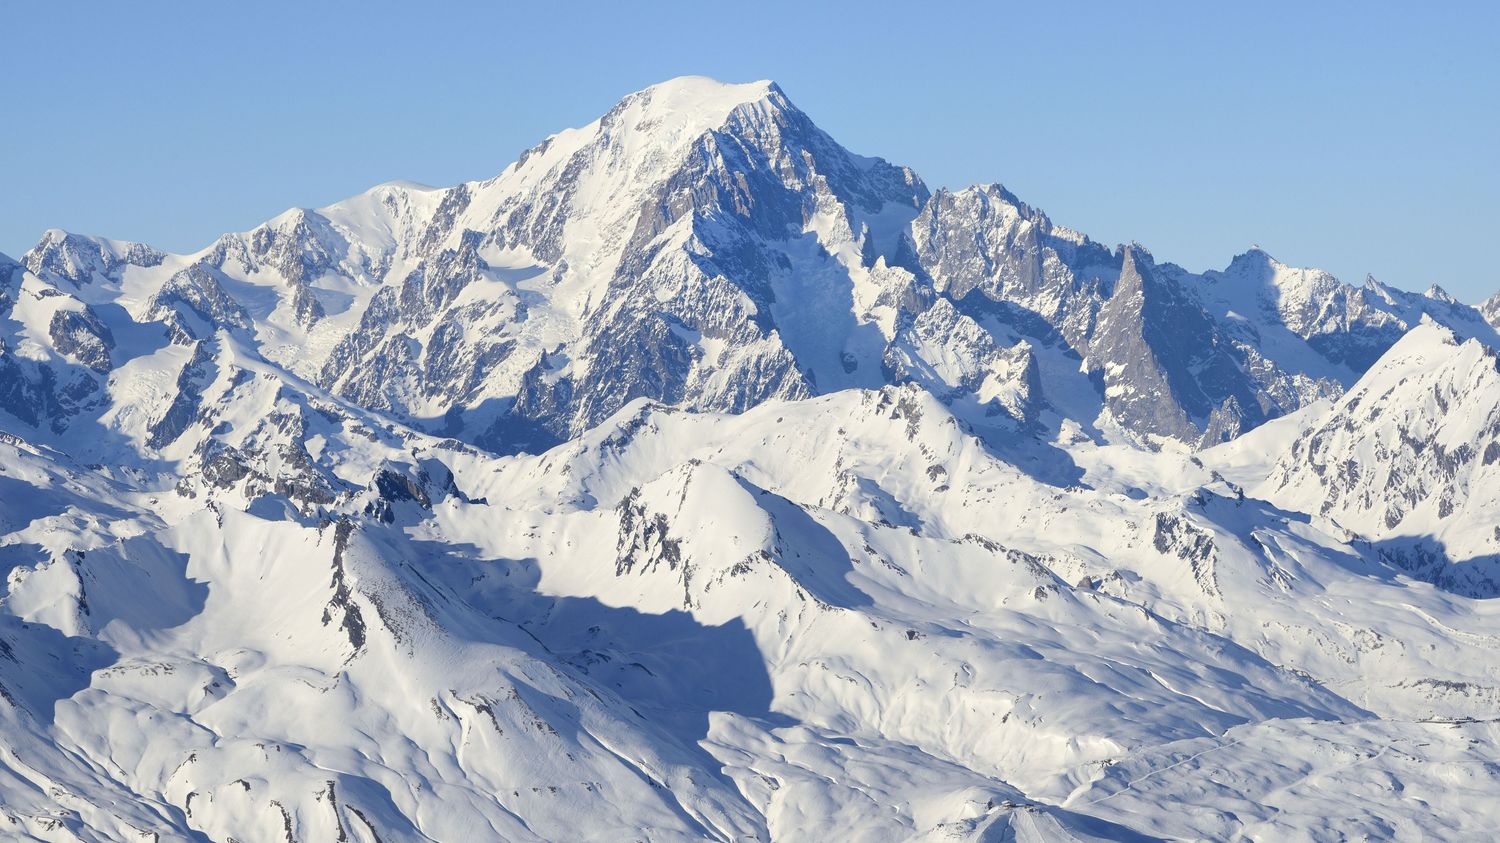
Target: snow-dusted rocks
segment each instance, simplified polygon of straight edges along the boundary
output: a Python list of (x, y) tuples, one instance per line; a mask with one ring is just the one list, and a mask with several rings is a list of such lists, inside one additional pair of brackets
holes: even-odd
[(1148, 446), (1171, 440), (1210, 446), (1315, 400), (1336, 395), (1424, 314), (1469, 332), (1484, 331), (1478, 311), (1438, 294), (1419, 296), (1368, 282), (1363, 290), (1352, 289), (1323, 272), (1286, 267), (1257, 249), (1235, 258), (1227, 270), (1196, 275), (1170, 264), (1159, 265), (1136, 244), (1111, 251), (1076, 232), (1060, 227), (998, 185), (935, 193), (909, 229), (919, 262), (939, 292), (972, 313), (985, 313), (1034, 338), (1059, 342), (1083, 359), (1083, 367), (1095, 379), (1107, 418)]
[(629, 96), (597, 122), (553, 136), (492, 179), (443, 189), (393, 182), (320, 210), (297, 209), (189, 255), (54, 231), (19, 261), (0, 261), (0, 837), (46, 840), (1077, 840), (1483, 836), (1494, 826), (1491, 718), (1499, 701), (1500, 377), (1488, 309), (1284, 266), (1257, 249), (1203, 275), (1062, 228), (997, 185), (930, 194), (911, 171), (843, 150), (770, 83), (732, 85), (686, 77)]
[[(500, 450), (537, 449), (593, 425), (638, 395), (700, 409), (739, 411), (771, 397), (800, 397), (845, 383), (863, 360), (863, 383), (880, 383), (879, 332), (872, 317), (856, 318), (852, 302), (858, 282), (872, 271), (860, 262), (898, 244), (902, 215), (914, 215), (926, 192), (910, 172), (848, 153), (815, 127), (773, 84), (725, 86), (703, 79), (681, 79), (631, 96), (594, 124), (553, 137), (493, 180), (454, 188), (439, 207), (415, 267), (375, 294), (358, 327), (333, 350), (322, 380), (361, 403), (432, 421), (435, 427)], [(869, 333), (872, 339), (851, 346), (851, 335)]]

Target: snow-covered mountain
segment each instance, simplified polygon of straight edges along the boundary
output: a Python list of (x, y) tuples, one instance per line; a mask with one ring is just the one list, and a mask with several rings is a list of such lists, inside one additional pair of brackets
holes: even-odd
[(1401, 566), (1430, 577), (1449, 588), (1484, 597), (1500, 596), (1500, 401), (1500, 353), (1494, 347), (1428, 322), (1406, 334), (1360, 381), (1297, 439), (1259, 493), (1288, 507), (1316, 513), (1381, 544), (1383, 554)]
[(596, 122), (552, 136), (494, 178), (442, 190), (395, 182), (317, 211), (297, 209), (189, 255), (53, 230), (18, 261), (0, 256), (0, 736), (0, 829), (39, 840), (929, 840), (1483, 838), (1494, 823), (1500, 548), (1500, 378), (1493, 310), (1285, 266), (1256, 248), (1203, 275), (1157, 261), (1139, 244), (1109, 248), (1060, 226), (997, 185), (930, 193), (912, 171), (844, 150), (770, 83), (729, 85), (690, 76), (632, 94)]
[[(727, 85), (686, 77), (631, 95), (595, 123), (551, 137), (492, 179), (440, 190), (393, 182), (322, 210), (291, 210), (247, 234), (226, 235), (200, 253), (175, 257), (148, 247), (51, 232), (21, 260), (34, 276), (88, 306), (120, 305), (133, 320), (167, 321), (183, 342), (226, 327), (266, 359), (353, 402), (425, 430), (503, 452), (536, 451), (579, 434), (639, 396), (698, 410), (740, 412), (763, 401), (915, 380), (968, 417), (1011, 431), (1051, 406), (1087, 428), (1140, 443), (1213, 444), (1345, 388), (1423, 314), (1470, 333), (1488, 328), (1480, 314), (1436, 289), (1421, 297), (1370, 282), (1356, 290), (1321, 272), (1284, 267), (1257, 249), (1235, 259), (1226, 271), (1198, 276), (1156, 261), (1138, 245), (1109, 249), (1058, 226), (996, 185), (930, 195), (914, 172), (843, 150), (771, 83)], [(79, 321), (64, 331), (69, 337), (97, 326)]]

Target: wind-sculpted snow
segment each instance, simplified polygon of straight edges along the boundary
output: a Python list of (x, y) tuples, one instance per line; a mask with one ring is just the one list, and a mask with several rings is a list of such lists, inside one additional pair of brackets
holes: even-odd
[(1493, 762), (1498, 739), (1494, 722), (1370, 722), (1347, 724), (1278, 721), (1233, 729), (1221, 737), (1169, 744), (1109, 768), (1082, 768), (1058, 780), (1054, 791), (1064, 806), (1107, 818), (1162, 839), (1317, 840), (1343, 839), (1398, 840), (1442, 839), (1446, 840), (1483, 839), (1488, 833), (1468, 824), (1469, 805), (1488, 799), (1500, 782), (1500, 773)]
[(0, 274), (0, 836), (42, 840), (811, 840), (1485, 839), (1495, 825), (1492, 722), (1499, 697), (1497, 338), (1482, 314), (1435, 289), (1422, 296), (1283, 266), (1256, 249), (1202, 276), (1062, 228), (996, 185), (931, 194), (909, 170), (844, 151), (770, 83), (731, 86), (689, 77), (633, 94), (592, 125), (554, 135), (493, 179), (442, 190), (394, 182), (324, 209), (292, 211), (190, 256), (56, 231)]

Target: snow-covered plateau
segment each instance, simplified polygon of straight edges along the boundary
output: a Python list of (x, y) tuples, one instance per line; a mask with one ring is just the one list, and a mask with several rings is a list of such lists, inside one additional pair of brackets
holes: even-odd
[(1288, 266), (1253, 248), (1219, 271), (1192, 273), (1131, 244), (1110, 248), (1059, 225), (997, 184), (930, 192), (913, 171), (842, 148), (770, 82), (734, 85), (688, 76), (628, 96), (596, 122), (551, 136), (492, 179), (441, 189), (394, 181), (323, 209), (296, 209), (190, 254), (53, 230), (20, 259), (0, 258), (0, 837), (52, 841), (646, 841), (1491, 840), (1500, 824), (1500, 350), (1500, 297), (1471, 308), (1435, 287), (1422, 295)]

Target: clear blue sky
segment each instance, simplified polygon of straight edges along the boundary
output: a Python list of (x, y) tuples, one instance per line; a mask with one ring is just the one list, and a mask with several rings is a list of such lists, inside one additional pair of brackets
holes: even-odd
[(1255, 3), (1237, 11), (1217, 3), (885, 3), (444, 3), (314, 2), (13, 2), (0, 6), (0, 191), (0, 252), (21, 254), (49, 227), (149, 242), (174, 251), (198, 249), (222, 231), (246, 229), (290, 206), (318, 206), (396, 177), (441, 185), (494, 175), (525, 148), (558, 129), (589, 122), (627, 92), (676, 75), (700, 73), (731, 81), (774, 78), (813, 119), (851, 149), (913, 166), (933, 188), (999, 180), (1055, 219), (1109, 243), (1133, 240), (1190, 269), (1221, 267), (1254, 241), (1286, 262), (1321, 266), (1354, 283), (1367, 274), (1418, 290), (1435, 281), (1469, 301), (1500, 289), (1500, 203), (1500, 4)]

